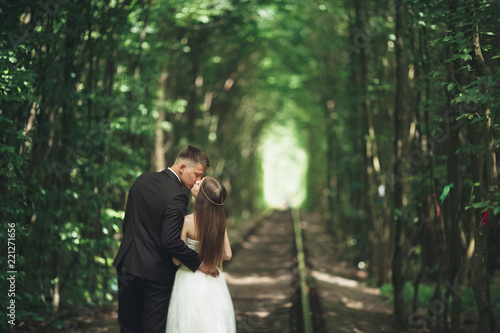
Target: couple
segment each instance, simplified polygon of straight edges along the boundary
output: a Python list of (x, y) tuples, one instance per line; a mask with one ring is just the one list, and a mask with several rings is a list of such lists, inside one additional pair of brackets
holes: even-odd
[[(223, 207), (226, 197), (226, 191), (222, 183), (211, 177), (201, 179), (209, 165), (209, 160), (206, 154), (196, 147), (189, 146), (178, 153), (173, 166), (161, 172), (145, 173), (138, 177), (130, 189), (123, 224), (123, 240), (113, 264), (117, 268), (119, 292), (118, 321), (122, 332), (167, 333), (178, 333), (212, 332), (217, 333), (236, 332), (233, 306), (225, 280), (219, 269), (223, 260), (231, 259), (231, 250), (225, 226), (225, 217)], [(188, 187), (196, 198), (193, 214), (186, 216), (189, 199), (182, 186)]]

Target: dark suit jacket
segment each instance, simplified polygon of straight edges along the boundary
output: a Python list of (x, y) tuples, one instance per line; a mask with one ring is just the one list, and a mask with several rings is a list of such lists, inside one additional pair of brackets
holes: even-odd
[(172, 171), (166, 169), (161, 172), (145, 173), (138, 177), (130, 189), (123, 224), (123, 238), (118, 252), (113, 264), (117, 269), (142, 278), (159, 282), (173, 283), (177, 267), (172, 262), (172, 255), (178, 259), (193, 271), (197, 269), (201, 263), (196, 252), (187, 247), (180, 237), (189, 199), (177, 177)]

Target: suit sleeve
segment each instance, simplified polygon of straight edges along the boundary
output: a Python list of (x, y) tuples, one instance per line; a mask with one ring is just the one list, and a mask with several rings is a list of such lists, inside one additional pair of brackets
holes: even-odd
[(126, 208), (124, 216), (124, 218), (122, 226), (122, 231), (124, 235), (126, 230), (128, 226), (128, 220), (131, 213), (131, 205), (132, 197), (130, 193), (130, 191), (127, 200)]
[(190, 269), (195, 272), (201, 264), (201, 263), (196, 252), (192, 250), (184, 243), (180, 237), (185, 216), (187, 212), (188, 197), (184, 194), (175, 197), (169, 207), (164, 211), (162, 223), (161, 242), (162, 247), (171, 255), (179, 260)]

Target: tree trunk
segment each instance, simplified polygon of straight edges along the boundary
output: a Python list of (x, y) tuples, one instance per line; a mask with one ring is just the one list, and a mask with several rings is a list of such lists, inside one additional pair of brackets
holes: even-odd
[(335, 222), (334, 220), (335, 208), (334, 206), (335, 204), (334, 173), (335, 166), (334, 151), (335, 138), (331, 113), (334, 109), (330, 110), (324, 106), (323, 108), (324, 112), (325, 126), (327, 146), (326, 161), (327, 166), (325, 182), (326, 180), (327, 198), (327, 208), (325, 216), (325, 222), (327, 226), (328, 230), (333, 230)]
[(158, 90), (159, 92), (157, 100), (157, 106), (159, 115), (156, 121), (155, 136), (153, 153), (151, 159), (151, 171), (163, 171), (166, 167), (165, 155), (164, 138), (164, 130), (162, 126), (166, 116), (164, 108), (166, 89), (167, 76), (168, 76), (167, 68), (167, 64), (162, 64), (163, 68), (158, 81)]
[[(444, 208), (446, 213), (445, 220), (445, 231), (448, 236), (446, 239), (447, 243), (447, 249), (445, 253), (448, 257), (449, 266), (448, 267), (447, 280), (452, 284), (457, 284), (457, 279), (461, 264), (460, 233), (459, 235), (461, 203), (460, 183), (458, 166), (459, 164), (457, 155), (455, 153), (460, 146), (458, 137), (459, 131), (457, 127), (457, 122), (450, 119), (446, 123), (447, 132), (449, 136), (447, 152), (448, 153), (447, 164), (448, 184), (453, 184), (453, 188), (451, 189)], [(456, 295), (451, 295), (448, 289), (446, 295), (447, 298), (451, 297), (452, 301), (451, 318), (451, 332), (458, 332), (461, 297)], [(445, 308), (443, 319), (443, 325), (448, 332), (448, 302), (444, 302)], [(451, 116), (455, 118), (459, 114), (454, 112)], [(458, 109), (455, 105), (454, 110)]]
[(190, 85), (188, 94), (186, 110), (188, 134), (188, 142), (195, 142), (196, 135), (198, 131), (198, 127), (196, 122), (198, 111), (197, 103), (198, 103), (201, 92), (201, 87), (204, 79), (200, 75), (200, 63), (202, 60), (203, 49), (208, 37), (208, 32), (203, 29), (193, 32), (194, 36), (191, 37), (192, 41), (191, 46), (192, 49), (191, 68), (189, 72)]
[[(386, 262), (387, 243), (389, 238), (387, 229), (389, 224), (390, 214), (384, 214), (387, 203), (386, 197), (382, 198), (383, 202), (382, 209), (382, 214), (377, 214), (376, 203), (378, 183), (377, 181), (380, 177), (381, 171), (374, 125), (374, 115), (370, 99), (367, 90), (367, 70), (366, 47), (360, 47), (359, 54), (359, 70), (357, 82), (360, 96), (360, 105), (362, 124), (362, 131), (361, 138), (362, 140), (364, 168), (366, 172), (365, 178), (366, 184), (365, 199), (368, 215), (371, 225), (368, 239), (372, 245), (372, 272), (376, 277), (378, 287), (386, 282), (388, 272)], [(359, 0), (355, 0), (355, 21), (356, 31), (362, 31), (362, 23), (361, 4)], [(363, 46), (367, 44), (367, 40), (357, 40), (354, 44)]]
[[(475, 239), (475, 249), (471, 264), (472, 268), (472, 285), (479, 315), (479, 333), (492, 333), (495, 331), (494, 326), (494, 322), (490, 297), (490, 283), (488, 265), (488, 241), (492, 228), (493, 224), (497, 222), (492, 211), (490, 210), (485, 224), (481, 221), (477, 221), (474, 233)], [(494, 141), (494, 127), (490, 105), (480, 105), (480, 116), (486, 117), (486, 123), (483, 134), (485, 152), (487, 187), (487, 199), (491, 202), (496, 200), (498, 189), (498, 183), (495, 148)], [(490, 75), (490, 70), (485, 62), (482, 54), (479, 33), (479, 27), (476, 25), (473, 35), (473, 42), (474, 46), (473, 61), (476, 67), (476, 71), (479, 77), (484, 77)], [(480, 5), (475, 0), (475, 8)], [(489, 93), (487, 86), (485, 93)]]
[[(450, 188), (449, 197), (445, 203), (445, 223), (446, 245), (445, 258), (447, 258), (448, 266), (446, 274), (446, 279), (450, 284), (458, 285), (458, 275), (461, 268), (460, 225), (462, 225), (461, 220), (461, 187), (458, 167), (459, 165), (458, 157), (456, 153), (460, 146), (459, 139), (459, 129), (460, 125), (456, 119), (460, 114), (460, 105), (454, 104), (451, 101), (453, 97), (450, 91), (447, 90), (447, 107), (443, 115), (445, 130), (448, 138), (447, 143), (447, 166), (448, 184), (453, 184), (453, 188)], [(461, 301), (460, 295), (451, 295), (449, 288), (445, 295), (448, 300), (451, 296), (452, 305), (451, 314), (451, 332), (458, 332)], [(463, 85), (463, 79), (459, 69), (461, 65), (459, 60), (454, 60), (447, 69), (447, 82), (457, 82)], [(448, 314), (448, 306), (449, 302), (444, 302), (444, 311), (442, 319), (445, 331), (449, 333)], [(452, 20), (449, 24), (452, 34), (456, 34), (458, 28)], [(456, 5), (455, 1), (451, 1), (449, 6), (451, 12), (456, 12)], [(448, 49), (446, 53), (449, 58), (450, 49)]]
[[(398, 324), (405, 328), (406, 324), (406, 308), (404, 302), (403, 290), (404, 286), (404, 278), (402, 270), (403, 258), (403, 245), (404, 237), (401, 210), (403, 206), (402, 197), (402, 181), (396, 179), (394, 182), (394, 240), (395, 244), (394, 253), (392, 264), (392, 281), (394, 293), (394, 310)], [(403, 148), (403, 143), (401, 130), (403, 114), (403, 99), (405, 80), (405, 68), (403, 64), (402, 53), (404, 45), (403, 40), (403, 32), (402, 13), (401, 6), (403, 6), (403, 0), (395, 0), (396, 26), (395, 24), (396, 43), (395, 47), (396, 55), (396, 85), (395, 108), (395, 129), (394, 152), (395, 156), (394, 171), (394, 175), (399, 175)]]

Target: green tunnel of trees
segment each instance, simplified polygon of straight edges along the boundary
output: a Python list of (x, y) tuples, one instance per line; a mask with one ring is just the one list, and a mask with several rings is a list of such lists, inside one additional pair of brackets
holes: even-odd
[[(10, 237), (15, 244), (17, 324), (65, 327), (61, 314), (77, 313), (81, 307), (111, 305), (117, 294), (116, 278), (111, 263), (118, 248), (123, 210), (130, 184), (141, 172), (162, 170), (172, 162), (178, 150), (190, 143), (206, 150), (211, 159), (210, 175), (222, 179), (232, 195), (226, 211), (232, 223), (240, 223), (266, 206), (263, 193), (263, 136), (279, 139), (281, 125), (296, 137), (286, 148), (292, 164), (295, 148), (306, 154), (302, 209), (320, 214), (334, 237), (343, 243), (344, 259), (354, 266), (363, 261), (373, 284), (386, 289), (394, 305), (395, 316), (402, 327), (415, 328), (424, 321), (437, 332), (458, 332), (466, 315), (474, 316), (478, 332), (493, 332), (500, 308), (500, 212), (497, 170), (500, 89), (500, 2), (479, 0), (312, 1), (290, 0), (2, 0), (0, 11), (0, 180), (0, 210), (2, 247), (7, 248)], [(7, 254), (2, 255), (2, 305), (7, 303)], [(4, 317), (0, 327), (8, 327)]]

